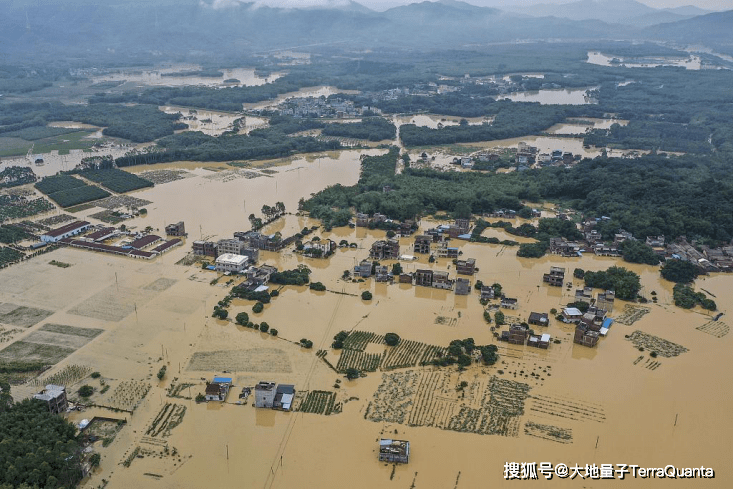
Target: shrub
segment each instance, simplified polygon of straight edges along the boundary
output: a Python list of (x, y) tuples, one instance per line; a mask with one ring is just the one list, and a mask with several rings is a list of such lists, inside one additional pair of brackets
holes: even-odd
[(91, 378), (97, 379), (97, 378), (101, 377), (101, 373), (97, 371), (91, 374)]
[(101, 456), (99, 453), (95, 453), (93, 454), (92, 454), (89, 460), (90, 464), (93, 467), (98, 467), (101, 461)]
[(277, 336), (278, 334), (278, 330), (276, 329), (272, 329), (271, 328), (270, 333), (273, 336)]
[(400, 336), (394, 333), (387, 333), (385, 336), (385, 343), (390, 346), (397, 346), (400, 341)]
[(360, 377), (361, 373), (358, 369), (354, 368), (349, 368), (345, 370), (346, 377), (347, 379), (352, 380)]
[(308, 349), (312, 348), (313, 344), (313, 342), (312, 341), (305, 338), (300, 339), (300, 343), (301, 347)]
[(195, 398), (195, 400), (197, 403), (204, 402), (205, 400), (205, 395), (201, 393), (198, 393)]
[(252, 310), (255, 313), (260, 313), (263, 311), (264, 307), (264, 306), (261, 302), (257, 302), (257, 303), (253, 305)]
[(319, 291), (325, 291), (327, 287), (320, 282), (313, 282), (309, 284), (309, 288), (312, 290)]
[(373, 296), (372, 296), (371, 292), (367, 291), (363, 291), (361, 295), (362, 300), (368, 301), (372, 299)]
[(237, 324), (244, 326), (246, 326), (249, 321), (249, 315), (245, 312), (241, 312), (236, 315), (235, 319)]
[(167, 368), (165, 365), (159, 370), (159, 371), (157, 375), (158, 380), (162, 380), (165, 376)]
[(260, 325), (259, 330), (264, 333), (268, 332), (269, 326), (266, 322), (262, 322)]
[(83, 385), (83, 386), (79, 388), (78, 393), (80, 396), (86, 398), (90, 396), (94, 393), (94, 389), (92, 386), (88, 385)]

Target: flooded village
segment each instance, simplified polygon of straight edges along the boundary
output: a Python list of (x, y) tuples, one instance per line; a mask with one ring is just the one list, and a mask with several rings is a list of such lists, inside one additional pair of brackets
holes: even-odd
[[(242, 110), (216, 110), (165, 101), (154, 107), (181, 124), (167, 137), (192, 137), (188, 147), (211, 145), (209, 138), (257, 137), (281, 123), (299, 127), (278, 137), (325, 145), (312, 150), (288, 149), (285, 157), (162, 159), (145, 164), (128, 161), (173, 152), (162, 137), (145, 143), (106, 134), (99, 144), (76, 148), (13, 149), (0, 163), (0, 366), (31, 365), (8, 374), (14, 400), (35, 399), (76, 426), (84, 472), (80, 488), (200, 487), (213, 482), (223, 487), (384, 487), (407, 488), (507, 486), (504, 464), (530, 462), (578, 466), (625, 463), (651, 467), (714, 467), (715, 479), (707, 487), (729, 487), (730, 399), (721, 393), (732, 381), (728, 308), (733, 306), (733, 248), (729, 237), (635, 235), (603, 213), (583, 210), (581, 198), (491, 198), (482, 189), (465, 191), (486, 204), (482, 211), (420, 207), (409, 220), (396, 217), (409, 204), (394, 197), (392, 216), (374, 203), (404, 191), (406, 179), (375, 187), (368, 179), (369, 165), (379, 158), (388, 177), (432, 177), (439, 183), (415, 191), (434, 192), (458, 178), (506, 177), (570, 171), (613, 157), (630, 164), (651, 155), (666, 163), (686, 152), (615, 144), (586, 145), (586, 134), (610, 134), (635, 122), (616, 113), (564, 118), (526, 135), (436, 144), (406, 144), (400, 129), (490, 128), (501, 113), (467, 118), (428, 110), (382, 111), (378, 105), (407, 97), (439, 97), (462, 85), (472, 90), (493, 90), (491, 103), (576, 106), (597, 104), (598, 86), (562, 88), (538, 73), (443, 77), (435, 83), (386, 90), (352, 91), (324, 85), (275, 94), (265, 101), (239, 104)], [(232, 68), (211, 72), (189, 64), (146, 70), (112, 69), (89, 72), (90, 82), (132, 86), (238, 88), (274, 84), (287, 71)], [(331, 126), (367, 123), (378, 117), (393, 133), (330, 135)], [(659, 272), (670, 261), (694, 268), (695, 281), (684, 281), (685, 291)], [(344, 202), (314, 211), (307, 203), (331, 188), (344, 191)], [(596, 480), (570, 481), (539, 475), (550, 487), (597, 487)], [(101, 137), (102, 125), (55, 124)], [(629, 478), (633, 487), (662, 487), (666, 480)], [(623, 250), (633, 245), (652, 255), (632, 262)], [(524, 245), (545, 245), (546, 251), (523, 256)], [(588, 63), (607, 63), (601, 52), (590, 54)], [(690, 307), (678, 305), (683, 292), (692, 296)], [(356, 208), (353, 195), (367, 195)], [(622, 277), (610, 286), (606, 274)]]

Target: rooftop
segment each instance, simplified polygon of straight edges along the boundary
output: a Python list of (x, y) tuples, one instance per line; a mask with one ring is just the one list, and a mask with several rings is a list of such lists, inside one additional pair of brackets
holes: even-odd
[(230, 253), (226, 253), (221, 255), (216, 259), (216, 263), (219, 264), (235, 265), (237, 266), (246, 264), (248, 260), (248, 257), (242, 255), (238, 255)]
[(61, 236), (66, 233), (74, 231), (82, 227), (91, 225), (86, 221), (75, 221), (56, 229), (46, 232), (43, 236), (56, 237)]

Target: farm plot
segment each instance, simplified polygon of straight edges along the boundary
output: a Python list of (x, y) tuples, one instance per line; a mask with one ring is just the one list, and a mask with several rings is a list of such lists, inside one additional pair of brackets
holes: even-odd
[(639, 348), (643, 347), (662, 356), (667, 358), (677, 356), (689, 350), (682, 346), (661, 338), (636, 330), (630, 335), (627, 339), (633, 343), (635, 347)]
[(44, 386), (49, 384), (70, 386), (88, 376), (92, 372), (92, 368), (88, 366), (78, 365), (67, 365), (57, 373), (47, 376), (42, 379), (35, 379), (32, 384), (37, 387), (40, 386)]
[(94, 417), (85, 430), (86, 434), (91, 435), (102, 440), (103, 447), (105, 447), (112, 443), (119, 432), (124, 427), (126, 423), (124, 419), (117, 420), (117, 419)]
[(362, 351), (345, 349), (341, 353), (335, 369), (342, 373), (351, 367), (363, 372), (374, 372), (378, 369), (381, 359), (381, 354), (369, 354)]
[(291, 373), (292, 369), (290, 361), (283, 350), (275, 348), (259, 348), (244, 350), (196, 352), (192, 356), (187, 369), (194, 371), (211, 371), (234, 370), (240, 372), (248, 372)]
[(428, 363), (434, 359), (442, 356), (447, 353), (447, 349), (445, 348), (414, 341), (402, 339), (396, 347), (388, 347), (381, 366), (382, 370), (388, 370), (413, 367)]
[(294, 411), (300, 411), (298, 412), (326, 415), (337, 414), (340, 410), (340, 403), (336, 403), (336, 392), (315, 390), (313, 391), (308, 391), (302, 399), (302, 401)]
[(42, 309), (16, 305), (8, 303), (0, 303), (0, 323), (24, 328), (28, 328), (40, 322), (53, 314), (53, 311), (44, 310)]
[(151, 384), (140, 381), (123, 381), (117, 386), (109, 397), (104, 400), (105, 405), (113, 408), (132, 411), (136, 408), (151, 388)]
[(151, 423), (145, 433), (145, 435), (152, 437), (157, 437), (161, 435), (165, 437), (169, 436), (172, 429), (181, 424), (187, 408), (183, 405), (174, 403), (166, 403)]
[(76, 348), (65, 347), (47, 344), (42, 344), (25, 341), (17, 341), (0, 351), (0, 360), (13, 362), (22, 360), (24, 361), (41, 362), (47, 365), (55, 364), (62, 360), (74, 352)]
[(454, 415), (457, 405), (455, 397), (455, 384), (450, 382), (451, 376), (443, 371), (423, 372), (416, 391), (414, 404), (408, 417), (407, 424), (411, 426), (426, 426), (446, 429), (450, 420)]
[(153, 202), (147, 200), (129, 196), (120, 195), (118, 196), (111, 196), (94, 203), (96, 206), (111, 210), (119, 208), (140, 208)]
[(153, 282), (143, 287), (144, 290), (148, 290), (158, 292), (162, 292), (168, 289), (178, 281), (174, 279), (165, 278), (161, 277), (161, 278), (157, 279)]
[(83, 177), (100, 184), (106, 188), (117, 193), (124, 193), (143, 188), (154, 186), (153, 182), (140, 177), (134, 174), (117, 169), (106, 169), (104, 170), (97, 170), (85, 171), (79, 175)]
[(564, 444), (572, 443), (572, 430), (568, 428), (562, 428), (555, 426), (536, 423), (527, 420), (524, 427), (524, 432), (526, 435), (544, 439)]
[(420, 373), (412, 370), (382, 375), (382, 382), (377, 389), (368, 405), (364, 415), (365, 419), (376, 422), (390, 422), (404, 424), (409, 418), (409, 414), (413, 404), (413, 398), (416, 392), (420, 378)]
[(239, 169), (235, 170), (228, 170), (218, 171), (210, 175), (204, 176), (204, 178), (215, 181), (226, 182), (242, 178), (251, 179), (262, 177), (266, 176), (256, 172)]
[(46, 177), (34, 185), (38, 190), (45, 194), (52, 200), (62, 207), (68, 207), (108, 197), (112, 194), (96, 186), (88, 185), (84, 182), (78, 179), (68, 175), (58, 175)]
[(730, 329), (728, 325), (722, 322), (718, 321), (712, 321), (712, 320), (696, 328), (698, 330), (711, 335), (717, 338), (721, 338), (725, 336), (729, 333)]
[(616, 322), (626, 325), (631, 325), (641, 319), (645, 315), (651, 311), (648, 307), (628, 305), (628, 304), (624, 306), (624, 310), (620, 316), (616, 318)]
[(6, 265), (14, 263), (21, 260), (25, 255), (17, 250), (7, 247), (0, 247), (0, 267), (6, 266)]
[(7, 244), (12, 244), (25, 239), (31, 238), (31, 235), (20, 226), (10, 225), (2, 225), (0, 228), (0, 242)]
[(384, 336), (370, 332), (358, 331), (351, 331), (343, 342), (343, 348), (353, 350), (364, 351), (369, 343), (380, 344), (384, 344)]
[(73, 221), (77, 220), (75, 217), (68, 214), (61, 214), (53, 216), (37, 221), (36, 223), (48, 229), (59, 226), (59, 225)]
[(93, 339), (103, 332), (103, 330), (94, 328), (84, 328), (58, 324), (49, 323), (42, 326), (39, 331), (44, 331), (62, 334), (65, 335), (71, 335), (84, 338)]
[(69, 312), (71, 314), (98, 319), (106, 321), (119, 321), (123, 319), (133, 312), (135, 308), (145, 304), (158, 294), (154, 291), (148, 291), (125, 287), (116, 287), (112, 285), (73, 307)]
[(153, 182), (155, 184), (164, 184), (194, 176), (191, 173), (184, 170), (152, 170), (150, 171), (146, 171), (139, 174), (143, 179)]
[(196, 384), (188, 383), (176, 383), (177, 379), (174, 380), (169, 387), (166, 393), (167, 397), (186, 399), (191, 399), (191, 395), (184, 395), (185, 390), (190, 388)]
[(548, 415), (575, 421), (593, 421), (601, 423), (605, 422), (606, 418), (603, 406), (571, 398), (564, 396), (557, 396), (537, 395), (531, 397), (529, 404), (529, 410), (540, 415)]
[(495, 376), (490, 379), (485, 395), (489, 399), (483, 403), (489, 413), (488, 425), (482, 427), (482, 432), (488, 434), (495, 434), (503, 436), (517, 436), (519, 429), (519, 417), (524, 414), (525, 400), (529, 395), (530, 385), (509, 380), (500, 379)]
[(33, 216), (41, 213), (50, 211), (55, 209), (54, 205), (44, 198), (28, 199), (22, 196), (10, 195), (0, 195), (0, 221), (7, 219), (23, 218)]

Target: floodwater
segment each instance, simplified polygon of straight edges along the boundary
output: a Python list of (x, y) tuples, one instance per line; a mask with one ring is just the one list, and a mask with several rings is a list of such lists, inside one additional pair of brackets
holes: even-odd
[(465, 118), (427, 114), (419, 114), (421, 115), (409, 116), (403, 116), (395, 118), (402, 124), (414, 124), (418, 126), (427, 127), (432, 129), (436, 129), (440, 127), (451, 126), (455, 126), (460, 124), (461, 119), (465, 119), (470, 125), (480, 125), (484, 123), (490, 123), (493, 121), (493, 117), (487, 117)]
[(600, 119), (584, 118), (582, 119), (569, 119), (564, 123), (557, 124), (549, 128), (546, 132), (552, 134), (559, 134), (568, 135), (583, 134), (594, 129), (609, 129), (613, 124), (617, 124), (624, 126), (628, 124), (629, 120), (609, 119)]
[[(453, 240), (464, 258), (476, 258), (479, 271), (469, 280), (501, 284), (507, 296), (519, 299), (519, 309), (504, 314), (525, 321), (531, 311), (548, 312), (574, 300), (574, 289), (583, 284), (571, 278), (574, 267), (597, 271), (618, 264), (640, 273), (644, 297), (656, 293), (658, 304), (647, 303), (648, 312), (630, 326), (617, 321), (595, 349), (572, 344), (572, 328), (553, 320), (545, 331), (561, 341), (545, 351), (499, 343), (500, 362), (492, 367), (473, 366), (459, 374), (455, 368), (412, 368), (418, 372), (432, 372), (449, 383), (431, 399), (440, 404), (476, 406), (470, 392), (463, 401), (453, 388), (463, 381), (484, 387), (492, 376), (529, 385), (530, 391), (512, 436), (482, 435), (364, 418), (383, 377), (380, 371), (349, 382), (314, 355), (321, 348), (334, 366), (340, 353), (329, 348), (333, 336), (342, 329), (398, 334), (403, 338), (446, 347), (450, 340), (473, 337), (478, 345), (495, 343), (474, 290), (469, 297), (431, 288), (342, 281), (341, 274), (366, 257), (373, 241), (384, 238), (385, 231), (343, 228), (315, 232), (319, 237), (358, 244), (356, 248), (340, 249), (329, 259), (308, 259), (287, 249), (280, 253), (261, 253), (261, 262), (288, 269), (304, 263), (331, 292), (314, 292), (305, 287), (286, 286), (261, 314), (252, 314), (250, 301), (234, 300), (228, 313), (248, 312), (253, 322), (265, 321), (279, 331), (278, 338), (209, 317), (214, 304), (228, 292), (224, 278), (211, 285), (216, 273), (176, 264), (189, 251), (191, 241), (202, 237), (223, 238), (250, 227), (246, 216), (281, 200), (292, 213), (299, 199), (334, 183), (354, 184), (359, 175), (359, 151), (345, 151), (292, 160), (271, 168), (279, 173), (249, 179), (220, 164), (188, 163), (135, 167), (133, 171), (182, 168), (195, 176), (131, 194), (151, 201), (147, 216), (125, 222), (128, 226), (161, 228), (168, 223), (184, 219), (189, 235), (186, 243), (152, 262), (64, 248), (0, 271), (0, 302), (44, 309), (54, 313), (42, 322), (14, 333), (16, 340), (34, 334), (45, 322), (100, 329), (104, 332), (45, 373), (46, 377), (70, 365), (83, 365), (101, 373), (110, 390), (91, 399), (107, 405), (124, 380), (152, 385), (132, 416), (96, 408), (69, 416), (75, 422), (96, 415), (127, 418), (128, 423), (108, 447), (94, 446), (102, 455), (101, 466), (81, 486), (94, 489), (107, 479), (109, 489), (153, 486), (196, 488), (210, 483), (212, 473), (221, 487), (343, 487), (345, 481), (355, 488), (396, 487), (510, 487), (503, 477), (505, 462), (551, 462), (571, 465), (622, 463), (651, 467), (714, 467), (716, 479), (702, 483), (713, 487), (732, 487), (733, 473), (728, 469), (733, 429), (729, 415), (733, 402), (726, 388), (733, 380), (730, 351), (733, 334), (711, 335), (710, 316), (700, 310), (686, 311), (672, 305), (672, 285), (661, 280), (657, 268), (602, 257), (517, 259), (516, 248)], [(235, 403), (241, 388), (262, 380), (294, 384), (296, 389), (334, 391), (344, 412), (329, 416), (261, 410)], [(201, 403), (165, 396), (172, 383), (189, 383), (192, 397), (204, 390), (203, 380), (226, 372), (236, 384), (225, 403)], [(689, 350), (675, 357), (651, 357), (624, 338), (637, 330), (673, 342)], [(377, 438), (390, 437), (411, 441), (411, 463), (395, 468), (377, 461)], [(733, 306), (731, 276), (719, 275), (698, 279), (696, 286), (714, 294), (725, 324)], [(183, 421), (166, 436), (145, 434), (168, 401), (187, 407)], [(289, 215), (264, 229), (287, 234), (318, 223), (304, 216)], [(528, 422), (563, 429), (571, 436), (569, 444), (529, 435)], [(564, 266), (571, 289), (546, 286), (541, 279), (551, 266)], [(430, 268), (456, 274), (450, 259), (429, 263), (425, 254), (415, 262), (401, 262), (404, 269)], [(200, 371), (187, 368), (197, 352), (213, 354)], [(627, 479), (632, 487), (663, 487), (665, 480)], [(20, 399), (36, 390), (31, 386), (13, 386), (13, 395)], [(68, 386), (72, 394), (85, 382), (100, 389), (99, 381), (88, 378)], [(145, 457), (133, 458), (129, 468), (121, 464), (140, 446)], [(401, 252), (411, 254), (412, 238), (400, 238)], [(621, 317), (625, 303), (617, 300), (611, 317)], [(314, 342), (312, 351), (295, 345), (303, 337)], [(154, 377), (163, 364), (169, 370), (162, 383)], [(422, 220), (420, 232), (443, 222)], [(487, 229), (486, 234), (513, 239), (501, 230)], [(72, 265), (64, 269), (47, 264), (52, 259)], [(549, 486), (567, 487), (566, 481), (554, 477)], [(359, 298), (364, 289), (374, 293), (371, 302)], [(413, 397), (409, 403), (435, 409)]]
[(267, 127), (269, 122), (264, 118), (252, 116), (244, 116), (240, 114), (202, 109), (192, 109), (187, 107), (167, 106), (162, 106), (158, 108), (164, 112), (169, 114), (182, 113), (181, 121), (189, 125), (188, 131), (199, 131), (212, 136), (218, 136), (225, 132), (233, 129), (234, 120), (240, 119), (244, 119), (244, 124), (240, 126), (239, 134), (246, 134), (255, 129)]
[(589, 88), (571, 89), (545, 89), (536, 91), (516, 92), (497, 96), (497, 99), (508, 99), (514, 102), (538, 102), (543, 105), (582, 105), (596, 103), (592, 98), (588, 96), (588, 92), (598, 87), (587, 87)]
[[(85, 158), (96, 156), (111, 156), (115, 158), (123, 156), (133, 149), (143, 147), (150, 143), (140, 145), (125, 143), (120, 144), (116, 143), (106, 143), (99, 147), (92, 147), (90, 151), (86, 151), (79, 149), (71, 149), (68, 154), (60, 155), (58, 149), (48, 153), (34, 154), (30, 157), (34, 162), (36, 158), (43, 158), (44, 164), (39, 166), (31, 163), (26, 157), (21, 157), (3, 158), (0, 164), (0, 169), (11, 166), (30, 166), (36, 174), (41, 177), (54, 175), (60, 171), (68, 171), (74, 169)], [(89, 137), (102, 138), (101, 128), (97, 132), (91, 133)]]
[[(165, 68), (150, 70), (146, 69), (134, 70), (121, 70), (93, 78), (94, 83), (109, 81), (123, 81), (140, 85), (159, 86), (209, 86), (213, 87), (222, 86), (256, 86), (271, 83), (284, 75), (279, 73), (273, 73), (266, 77), (257, 76), (253, 68), (220, 69), (222, 76), (217, 77), (195, 76), (183, 76), (184, 72), (201, 70), (200, 66), (187, 64)], [(182, 75), (175, 76), (176, 72)]]
[[(595, 52), (589, 51), (588, 56), (587, 63), (603, 66), (618, 66), (628, 68), (652, 68), (662, 66), (668, 66), (683, 67), (689, 70), (700, 70), (702, 67), (702, 62), (700, 56), (691, 55), (687, 58), (677, 57), (657, 57), (629, 58), (629, 62), (623, 57), (604, 54), (600, 52)], [(620, 61), (617, 63), (613, 63), (614, 58)]]
[(255, 103), (247, 103), (243, 104), (244, 110), (260, 110), (275, 107), (286, 100), (291, 98), (326, 97), (340, 93), (347, 94), (359, 94), (359, 90), (345, 90), (330, 86), (318, 86), (314, 87), (305, 87), (297, 91), (280, 94), (277, 98)]

